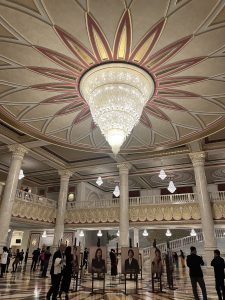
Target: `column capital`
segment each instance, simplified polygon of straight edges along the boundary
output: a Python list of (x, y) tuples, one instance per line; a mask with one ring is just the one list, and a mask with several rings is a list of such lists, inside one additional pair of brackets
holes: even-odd
[(69, 180), (69, 179), (73, 174), (74, 173), (69, 170), (65, 169), (63, 170), (59, 170), (58, 172), (61, 177), (61, 179), (65, 180)]
[(197, 152), (195, 152), (189, 153), (190, 158), (194, 167), (197, 166), (204, 166), (205, 160), (205, 156), (206, 158), (205, 152), (201, 151)]
[(12, 152), (12, 157), (15, 158), (22, 160), (25, 154), (28, 153), (28, 149), (23, 146), (20, 144), (11, 144), (13, 145), (8, 145), (9, 151)]
[(123, 173), (128, 174), (130, 167), (131, 166), (127, 163), (121, 163), (117, 165), (118, 170), (119, 168), (119, 173)]

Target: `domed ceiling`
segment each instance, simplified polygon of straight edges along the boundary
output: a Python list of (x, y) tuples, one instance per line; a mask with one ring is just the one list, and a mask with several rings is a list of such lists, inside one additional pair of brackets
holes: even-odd
[(136, 0), (132, 1), (112, 0), (75, 1), (47, 0), (9, 0), (0, 2), (0, 39), (1, 43), (0, 52), (0, 118), (6, 123), (36, 138), (45, 140), (55, 144), (81, 150), (99, 152), (111, 152), (110, 148), (99, 129), (93, 122), (88, 105), (80, 94), (79, 82), (85, 72), (97, 65), (114, 61), (127, 62), (141, 67), (151, 75), (155, 83), (155, 92), (144, 108), (140, 122), (134, 129), (122, 147), (121, 153), (141, 152), (179, 145), (205, 136), (225, 127), (224, 117), (225, 111), (224, 57), (225, 53), (225, 14), (224, 1), (212, 0)]

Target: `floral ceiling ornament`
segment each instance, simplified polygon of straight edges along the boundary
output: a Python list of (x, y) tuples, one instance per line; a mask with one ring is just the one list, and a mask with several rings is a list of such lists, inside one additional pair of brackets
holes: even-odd
[[(119, 62), (125, 62), (131, 65), (135, 65), (152, 78), (154, 78), (155, 86), (149, 94), (143, 105), (145, 105), (143, 110), (140, 114), (140, 122), (146, 126), (151, 128), (151, 115), (157, 118), (168, 121), (170, 120), (160, 108), (169, 107), (173, 104), (173, 109), (180, 111), (186, 111), (182, 107), (170, 102), (166, 97), (172, 93), (171, 87), (177, 87), (184, 84), (197, 82), (205, 79), (205, 77), (176, 77), (170, 78), (170, 76), (195, 64), (204, 59), (204, 57), (190, 59), (173, 64), (166, 67), (165, 63), (186, 45), (190, 41), (192, 37), (188, 36), (167, 46), (153, 55), (151, 55), (151, 51), (158, 40), (165, 23), (164, 17), (150, 29), (132, 51), (132, 23), (129, 10), (126, 10), (123, 15), (119, 23), (115, 37), (113, 48), (110, 47), (106, 37), (95, 19), (90, 14), (86, 13), (88, 37), (92, 47), (92, 52), (88, 49), (77, 39), (58, 26), (54, 26), (56, 31), (62, 40), (74, 55), (76, 60), (61, 54), (53, 50), (37, 46), (36, 48), (43, 54), (65, 69), (65, 71), (44, 68), (30, 67), (32, 70), (62, 81), (62, 83), (40, 84), (32, 86), (33, 88), (55, 92), (61, 92), (61, 94), (45, 100), (45, 103), (56, 103), (68, 101), (68, 105), (62, 109), (57, 114), (58, 116), (67, 114), (78, 111), (72, 123), (77, 124), (83, 121), (90, 116), (91, 110), (84, 98), (80, 90), (79, 84), (82, 80), (83, 74), (87, 74), (88, 70), (104, 63)], [(120, 139), (120, 145), (124, 142), (125, 136), (118, 136), (117, 131), (112, 138)], [(173, 91), (184, 95), (182, 97), (191, 96), (184, 91)], [(119, 151), (119, 146), (116, 146), (115, 153)], [(96, 125), (93, 123), (92, 128), (94, 129)]]

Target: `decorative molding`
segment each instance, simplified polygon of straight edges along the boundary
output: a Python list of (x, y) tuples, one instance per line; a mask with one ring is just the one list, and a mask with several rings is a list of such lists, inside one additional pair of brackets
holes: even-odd
[(205, 160), (205, 156), (206, 158), (205, 152), (201, 151), (197, 152), (195, 152), (189, 153), (190, 158), (194, 167), (203, 166), (204, 166)]
[(119, 168), (119, 173), (122, 174), (128, 174), (129, 173), (130, 165), (129, 163), (121, 163), (117, 165), (118, 170)]
[(69, 181), (70, 178), (73, 174), (74, 173), (69, 170), (65, 169), (66, 170), (59, 170), (58, 172), (61, 177), (61, 180), (65, 181)]
[(9, 151), (13, 152), (12, 153), (12, 157), (16, 159), (22, 160), (25, 154), (28, 153), (29, 150), (23, 146), (19, 144), (11, 144), (13, 145), (8, 145)]

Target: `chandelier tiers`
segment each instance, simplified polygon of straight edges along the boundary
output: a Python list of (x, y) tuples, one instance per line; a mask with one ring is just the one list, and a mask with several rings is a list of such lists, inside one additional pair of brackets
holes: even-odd
[(111, 147), (114, 154), (117, 155), (123, 143), (134, 127), (139, 121), (144, 107), (147, 102), (152, 96), (154, 92), (154, 82), (151, 76), (145, 71), (139, 67), (125, 63), (110, 63), (96, 66), (90, 70), (81, 78), (80, 85), (80, 92), (88, 104), (94, 121), (99, 127), (102, 133)]

